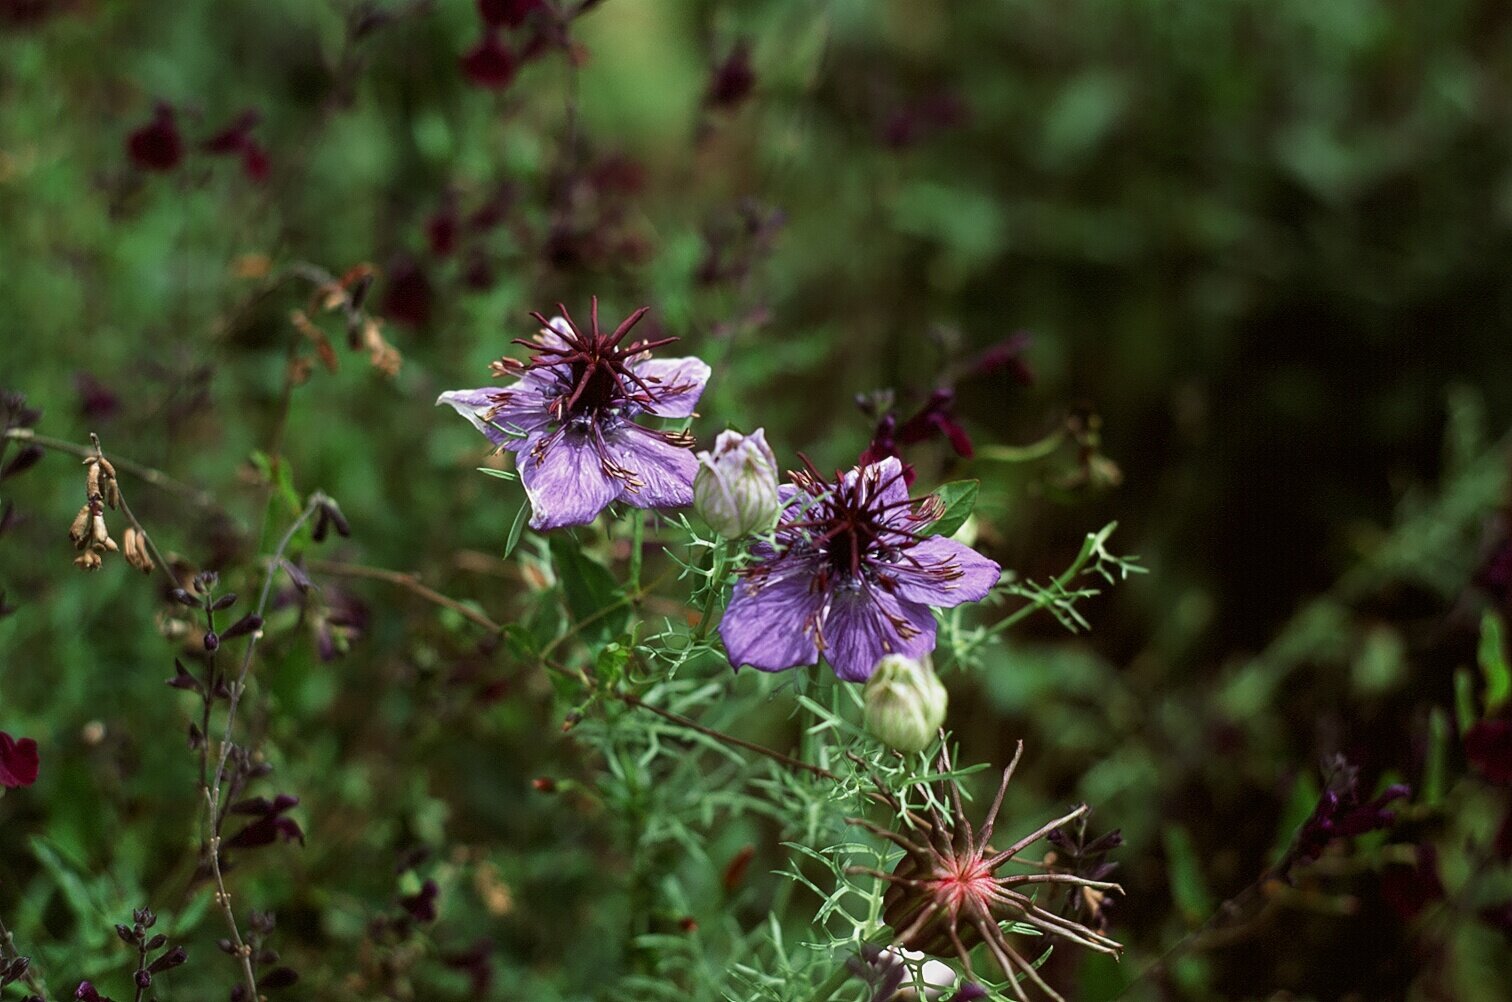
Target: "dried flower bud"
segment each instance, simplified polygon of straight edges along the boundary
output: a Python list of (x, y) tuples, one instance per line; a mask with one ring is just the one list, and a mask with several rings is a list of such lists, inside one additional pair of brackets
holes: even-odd
[(69, 536), (75, 547), (81, 549), (86, 545), (90, 529), (91, 511), (91, 504), (85, 504), (78, 512), (69, 530)]
[(775, 456), (765, 441), (763, 428), (748, 436), (732, 431), (724, 431), (717, 437), (714, 451), (700, 453), (698, 470), (694, 480), (694, 507), (698, 514), (721, 536), (733, 539), (770, 527), (776, 518), (780, 507)]
[(150, 555), (145, 534), (136, 530), (135, 526), (128, 526), (123, 533), (123, 554), (129, 565), (149, 575), (155, 569), (155, 565)]
[(867, 730), (890, 748), (907, 753), (921, 751), (929, 745), (945, 718), (948, 701), (947, 691), (935, 675), (927, 658), (922, 662), (900, 655), (884, 656), (868, 680), (864, 692), (864, 717)]
[(75, 565), (84, 570), (91, 571), (99, 569), (102, 563), (100, 555), (94, 549), (89, 549), (80, 554), (74, 561)]

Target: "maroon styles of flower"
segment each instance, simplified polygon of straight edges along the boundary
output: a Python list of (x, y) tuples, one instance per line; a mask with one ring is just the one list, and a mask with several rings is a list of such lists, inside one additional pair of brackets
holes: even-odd
[(159, 102), (155, 108), (153, 120), (129, 134), (126, 143), (128, 153), (133, 163), (142, 170), (161, 172), (171, 171), (183, 161), (186, 147), (177, 125), (174, 107), (166, 102)]
[(14, 739), (8, 733), (0, 732), (0, 787), (15, 788), (31, 786), (37, 778), (39, 769), (39, 755), (36, 741), (30, 738)]
[[(857, 817), (846, 820), (900, 847), (905, 853), (891, 873), (857, 866), (849, 872), (873, 876), (889, 884), (883, 899), (883, 919), (893, 932), (893, 945), (935, 956), (954, 956), (962, 962), (968, 980), (976, 980), (971, 955), (974, 945), (985, 942), (994, 961), (1020, 1000), (1028, 999), (1019, 977), (1055, 1000), (1062, 998), (1040, 977), (1031, 952), (1017, 950), (1001, 925), (1006, 920), (1030, 924), (1044, 934), (1117, 958), (1123, 949), (1119, 943), (1073, 920), (1048, 911), (1036, 902), (1036, 889), (1063, 886), (1087, 887), (1106, 892), (1122, 892), (1116, 884), (1101, 882), (1047, 868), (1028, 873), (1000, 875), (997, 871), (1039, 840), (1088, 813), (1085, 803), (998, 851), (990, 845), (1006, 789), (1023, 752), (1021, 741), (979, 830), (966, 818), (959, 786), (953, 781), (941, 781), (938, 800), (930, 800), (927, 817), (906, 808), (891, 791), (878, 784), (880, 798), (903, 820), (907, 832), (896, 832)], [(939, 762), (942, 773), (950, 773), (949, 757), (942, 751)], [(948, 805), (948, 819), (936, 803)]]

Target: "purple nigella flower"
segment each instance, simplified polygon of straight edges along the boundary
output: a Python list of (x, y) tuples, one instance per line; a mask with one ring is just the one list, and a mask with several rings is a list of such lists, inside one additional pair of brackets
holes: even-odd
[(930, 607), (951, 607), (984, 598), (999, 579), (999, 564), (944, 536), (927, 536), (920, 532), (941, 515), (938, 498), (910, 501), (900, 461), (889, 458), (825, 481), (810, 463), (805, 471), (790, 474), (797, 487), (784, 487), (784, 509), (774, 534), (775, 545), (758, 544), (753, 551), (758, 561), (745, 569), (719, 628), (732, 665), (774, 671), (815, 663), (821, 652), (842, 680), (866, 681), (881, 658), (892, 653), (920, 659), (935, 647), (936, 624)]
[(498, 446), (518, 454), (517, 466), (532, 508), (531, 527), (538, 530), (589, 523), (608, 505), (618, 500), (640, 508), (681, 507), (693, 502), (692, 482), (698, 467), (689, 433), (654, 430), (633, 422), (642, 413), (661, 418), (690, 418), (711, 370), (696, 357), (651, 361), (649, 350), (677, 341), (672, 337), (620, 345), (648, 308), (636, 310), (609, 334), (599, 331), (597, 299), (593, 299), (591, 331), (582, 332), (559, 303), (562, 316), (549, 321), (539, 313), (531, 314), (545, 326), (535, 341), (515, 339), (536, 353), (528, 363), (506, 358), (492, 364), (495, 375), (519, 375), (511, 386), (446, 392), (436, 402), (450, 404)]

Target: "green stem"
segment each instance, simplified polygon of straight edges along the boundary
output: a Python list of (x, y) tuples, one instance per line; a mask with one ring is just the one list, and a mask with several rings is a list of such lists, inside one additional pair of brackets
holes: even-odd
[[(999, 635), (1052, 602), (1051, 596), (1064, 589), (1077, 575), (1081, 573), (1097, 551), (1098, 546), (1117, 523), (1113, 523), (1099, 533), (1089, 533), (1077, 557), (1067, 569), (1053, 580), (1053, 586), (1044, 590), (1027, 604), (987, 628), (974, 640), (969, 649), (974, 649), (991, 638)], [(952, 650), (947, 657), (940, 659), (936, 668), (944, 668), (958, 659)]]
[(695, 642), (701, 642), (708, 634), (715, 606), (723, 593), (723, 576), (726, 562), (725, 557), (725, 544), (722, 539), (712, 551), (710, 559), (711, 566), (707, 583), (706, 597), (702, 608), (699, 623), (695, 630), (694, 637)]
[(633, 593), (639, 593), (643, 559), (644, 539), (644, 524), (645, 514), (643, 509), (636, 509), (630, 514), (631, 530), (631, 537), (628, 574), (629, 580), (629, 590)]
[(1008, 463), (1018, 463), (1029, 462), (1046, 457), (1055, 452), (1066, 439), (1067, 433), (1065, 428), (1060, 428), (1041, 439), (1022, 446), (990, 445), (977, 448), (976, 458)]

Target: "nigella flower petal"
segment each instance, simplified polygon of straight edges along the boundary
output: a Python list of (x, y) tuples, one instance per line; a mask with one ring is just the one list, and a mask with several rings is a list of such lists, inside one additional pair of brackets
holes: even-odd
[[(441, 394), (435, 404), (448, 404), (470, 422), (492, 442), (512, 451), (517, 451), (528, 442), (526, 436), (533, 438), (543, 430), (550, 420), (546, 400), (536, 385), (535, 372), (506, 388), (487, 387), (469, 390), (451, 391)], [(502, 429), (517, 430), (520, 434), (506, 434)]]
[(587, 438), (574, 434), (557, 432), (545, 439), (548, 444), (539, 459), (531, 450), (522, 453), (518, 467), (532, 510), (530, 528), (542, 531), (558, 527), (591, 523), (601, 511), (617, 498), (621, 490), (621, 483), (606, 474), (594, 444)]
[(824, 595), (810, 588), (813, 568), (795, 566), (770, 576), (739, 580), (719, 628), (731, 665), (736, 669), (748, 665), (764, 671), (777, 671), (818, 662), (818, 651), (813, 626), (817, 621)]
[(625, 487), (619, 500), (639, 508), (682, 507), (691, 504), (693, 499), (692, 482), (698, 467), (697, 459), (689, 449), (670, 444), (657, 433), (633, 424), (625, 424), (606, 437), (610, 457), (637, 479), (635, 488)]
[(655, 401), (648, 409), (648, 413), (664, 418), (683, 418), (691, 416), (710, 376), (710, 367), (697, 357), (678, 358), (640, 361), (633, 366), (636, 374), (650, 386), (656, 397)]
[(998, 582), (1001, 569), (997, 563), (979, 554), (969, 547), (942, 536), (936, 536), (919, 542), (908, 551), (906, 557), (887, 572), (895, 579), (895, 592), (906, 601), (941, 607), (950, 607), (983, 599)]
[(898, 598), (873, 586), (836, 590), (823, 626), (824, 654), (840, 679), (859, 683), (869, 678), (881, 658), (892, 653), (921, 659), (935, 647), (936, 623), (928, 607)]

